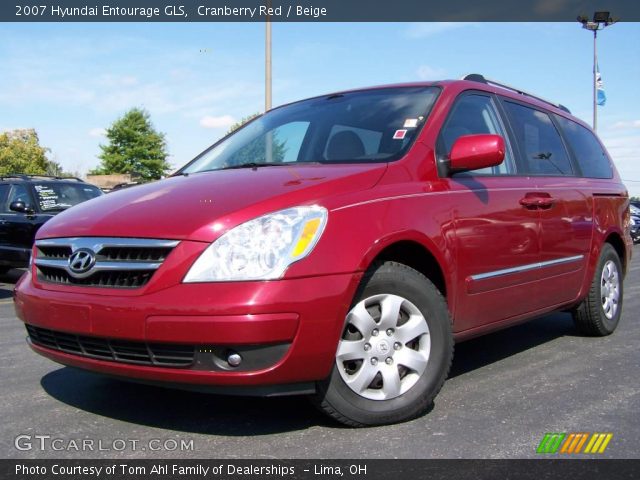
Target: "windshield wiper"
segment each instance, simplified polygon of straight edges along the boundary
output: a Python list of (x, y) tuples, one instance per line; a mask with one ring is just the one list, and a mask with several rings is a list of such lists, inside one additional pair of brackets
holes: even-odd
[(241, 164), (228, 166), (220, 168), (213, 170), (225, 170), (238, 169), (249, 168), (256, 169), (260, 167), (267, 166), (285, 166), (289, 164), (282, 162), (265, 162), (261, 163), (255, 162), (249, 162)]

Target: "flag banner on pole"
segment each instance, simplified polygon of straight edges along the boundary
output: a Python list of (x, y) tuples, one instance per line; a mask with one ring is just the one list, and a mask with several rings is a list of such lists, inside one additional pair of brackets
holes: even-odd
[(606, 96), (602, 79), (599, 69), (599, 65), (596, 65), (596, 90), (597, 96), (596, 100), (598, 105), (603, 107), (606, 103)]

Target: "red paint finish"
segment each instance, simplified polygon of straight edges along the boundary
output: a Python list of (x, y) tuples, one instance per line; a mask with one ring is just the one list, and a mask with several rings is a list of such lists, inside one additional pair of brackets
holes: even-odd
[[(432, 271), (440, 272), (457, 339), (465, 339), (548, 312), (573, 306), (586, 295), (604, 241), (621, 245), (625, 265), (629, 262), (632, 244), (626, 227), (628, 195), (615, 169), (612, 180), (556, 176), (502, 175), (448, 175), (437, 160), (438, 136), (457, 97), (471, 89), (518, 100), (563, 117), (575, 119), (557, 108), (531, 98), (473, 81), (438, 82), (441, 93), (418, 137), (404, 157), (394, 162), (333, 165), (299, 165), (202, 173), (180, 176), (111, 194), (58, 215), (39, 231), (38, 238), (90, 236), (172, 239), (181, 241), (145, 286), (134, 290), (57, 285), (36, 280), (35, 267), (16, 284), (15, 305), (19, 318), (29, 324), (75, 334), (141, 341), (226, 345), (292, 343), (284, 358), (266, 370), (242, 372), (212, 372), (131, 365), (89, 359), (33, 345), (34, 350), (56, 361), (104, 373), (158, 381), (219, 385), (271, 385), (320, 380), (329, 374), (344, 321), (364, 272), (387, 248), (398, 244), (418, 246), (432, 262)], [(192, 264), (209, 244), (233, 227), (263, 214), (299, 205), (321, 205), (329, 211), (325, 231), (310, 255), (290, 266), (281, 280), (185, 284), (181, 282)], [(498, 164), (508, 148), (503, 138), (492, 135), (472, 135), (459, 138), (449, 158), (452, 166), (466, 169)], [(521, 268), (539, 263), (550, 264), (545, 268)], [(553, 263), (576, 256), (574, 261)]]
[(468, 135), (458, 138), (452, 148), (450, 155), (451, 169), (454, 171), (463, 171), (480, 169), (499, 165), (504, 160), (505, 154), (505, 146), (503, 137), (499, 135), (478, 134), (476, 135)]

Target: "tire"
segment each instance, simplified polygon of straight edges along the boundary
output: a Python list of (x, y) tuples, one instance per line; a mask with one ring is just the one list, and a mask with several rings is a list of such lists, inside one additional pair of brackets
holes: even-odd
[(365, 275), (345, 321), (345, 325), (336, 353), (336, 360), (329, 378), (318, 383), (313, 401), (324, 412), (341, 423), (355, 427), (382, 425), (406, 421), (418, 417), (428, 410), (447, 377), (453, 357), (453, 339), (450, 316), (445, 299), (431, 281), (410, 267), (394, 262), (386, 262), (373, 266)]
[(573, 313), (574, 324), (582, 334), (590, 336), (605, 336), (613, 333), (619, 322), (621, 315), (623, 303), (623, 281), (621, 261), (615, 249), (609, 244), (605, 243), (602, 249), (591, 286), (587, 296)]
[(11, 267), (0, 267), (0, 275), (4, 275), (4, 274), (8, 273), (9, 270), (11, 270)]

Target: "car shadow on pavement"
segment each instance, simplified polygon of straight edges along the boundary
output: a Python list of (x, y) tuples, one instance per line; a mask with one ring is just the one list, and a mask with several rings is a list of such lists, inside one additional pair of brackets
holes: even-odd
[(331, 420), (322, 415), (304, 396), (294, 396), (266, 398), (218, 395), (159, 387), (114, 379), (69, 367), (64, 367), (48, 373), (41, 380), (41, 386), (53, 398), (76, 408), (99, 415), (132, 423), (183, 432), (231, 436), (266, 435), (301, 430), (314, 426), (331, 424)]
[(496, 362), (551, 341), (560, 337), (573, 336), (579, 335), (573, 323), (571, 313), (554, 313), (523, 324), (518, 325), (486, 335), (456, 344), (453, 364), (450, 371), (449, 378), (458, 376)]
[(18, 281), (20, 277), (26, 273), (26, 270), (16, 269), (11, 269), (6, 273), (0, 275), (0, 300), (12, 298), (14, 285)]
[[(118, 380), (69, 367), (64, 367), (48, 373), (41, 380), (42, 387), (51, 397), (73, 407), (102, 416), (132, 423), (184, 432), (232, 436), (265, 435), (306, 429), (315, 426), (325, 426), (336, 428), (341, 427), (317, 411), (305, 397), (298, 396), (269, 398), (227, 396), (171, 389)], [(563, 336), (575, 336), (576, 332), (569, 314), (556, 313), (527, 323), (458, 344), (449, 378), (470, 372)]]

